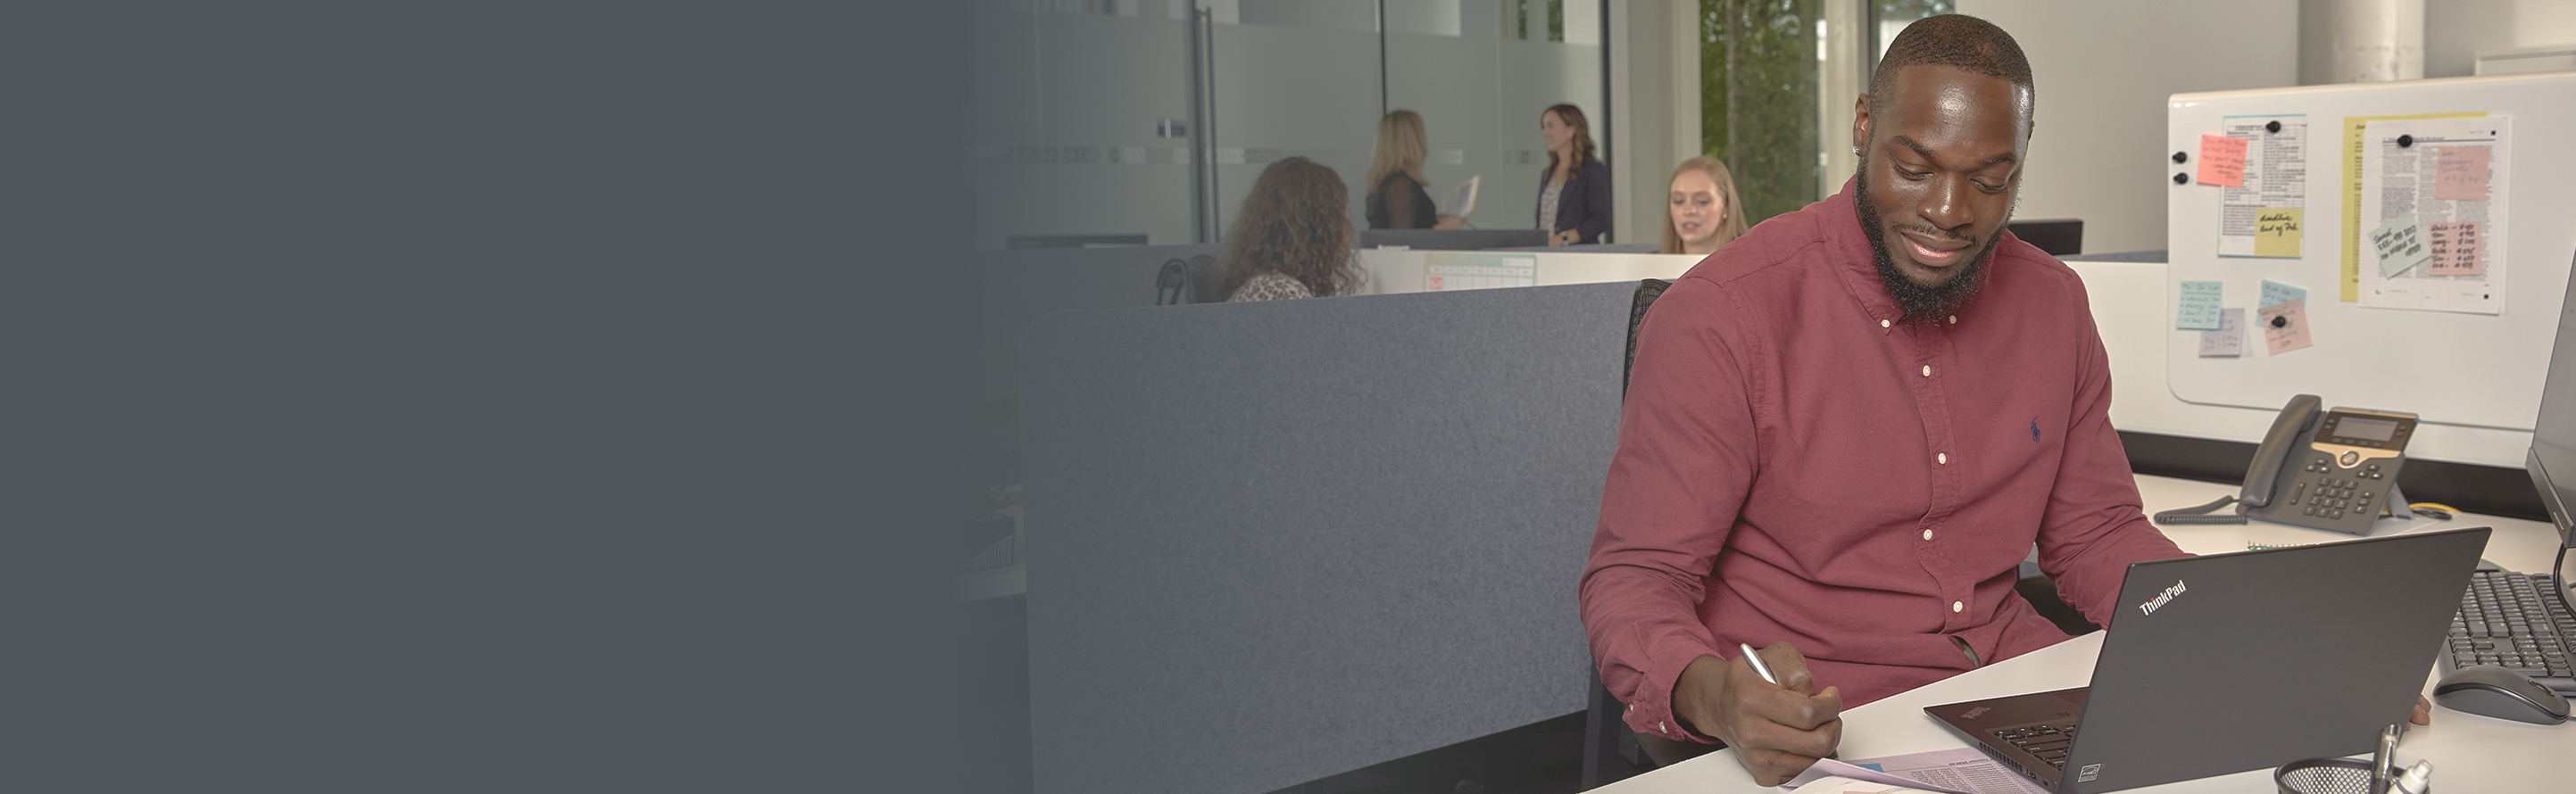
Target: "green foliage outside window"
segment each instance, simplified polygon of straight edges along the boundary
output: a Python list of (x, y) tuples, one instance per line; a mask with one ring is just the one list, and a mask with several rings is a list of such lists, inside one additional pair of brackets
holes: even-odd
[[(1824, 178), (1818, 126), (1819, 76), (1819, 24), (1825, 17), (1825, 0), (1700, 0), (1702, 150), (1728, 164), (1751, 224), (1820, 200)], [(1886, 25), (1954, 11), (1953, 0), (1870, 0), (1868, 26), (1861, 32), (1867, 53), (1823, 53), (1829, 58), (1863, 57), (1874, 67)], [(1829, 143), (1841, 146), (1839, 134)]]
[(1729, 165), (1750, 224), (1797, 209), (1818, 199), (1820, 166), (1817, 149), (1817, 23), (1823, 12), (1820, 0), (1701, 0), (1702, 130), (1703, 150)]

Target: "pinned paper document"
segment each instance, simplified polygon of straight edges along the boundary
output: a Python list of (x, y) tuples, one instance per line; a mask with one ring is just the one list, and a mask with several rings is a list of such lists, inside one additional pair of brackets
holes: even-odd
[(2176, 328), (2187, 330), (2213, 330), (2219, 328), (2223, 286), (2223, 281), (2185, 281), (2180, 283), (2181, 290), (2177, 302)]
[[(2229, 116), (2223, 119), (2221, 140), (2232, 141), (2233, 156), (2203, 157), (2204, 182), (2221, 185), (2218, 255), (2232, 257), (2300, 258), (2303, 254), (2303, 232), (2306, 189), (2307, 117), (2295, 115)], [(2221, 169), (2223, 173), (2211, 174), (2209, 168)]]

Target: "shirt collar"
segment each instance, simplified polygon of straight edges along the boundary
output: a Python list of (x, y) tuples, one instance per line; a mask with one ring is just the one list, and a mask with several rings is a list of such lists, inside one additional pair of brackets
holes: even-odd
[(1822, 235), (1840, 281), (1873, 322), (1885, 332), (1901, 321), (1904, 314), (1888, 293), (1874, 262), (1875, 253), (1856, 214), (1857, 191), (1856, 178), (1847, 179), (1840, 191), (1822, 202)]

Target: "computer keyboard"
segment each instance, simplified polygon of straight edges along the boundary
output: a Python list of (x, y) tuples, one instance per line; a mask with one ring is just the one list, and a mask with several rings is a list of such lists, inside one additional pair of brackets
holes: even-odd
[(2452, 624), (2447, 651), (2452, 668), (2486, 664), (2513, 669), (2563, 694), (2576, 693), (2576, 670), (2570, 663), (2571, 640), (2576, 640), (2576, 621), (2557, 596), (2555, 579), (2550, 574), (2527, 574), (2496, 570), (2476, 571)]
[(2034, 725), (1994, 731), (1995, 736), (2061, 770), (2077, 729), (2076, 725)]

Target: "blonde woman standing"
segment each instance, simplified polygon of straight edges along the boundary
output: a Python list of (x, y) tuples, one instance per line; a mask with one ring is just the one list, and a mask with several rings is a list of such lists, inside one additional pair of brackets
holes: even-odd
[(1378, 126), (1373, 157), (1362, 184), (1367, 185), (1366, 218), (1371, 229), (1457, 229), (1463, 227), (1463, 219), (1437, 213), (1437, 206), (1426, 192), (1422, 168), (1427, 156), (1427, 133), (1421, 116), (1412, 110), (1395, 110), (1385, 115)]

